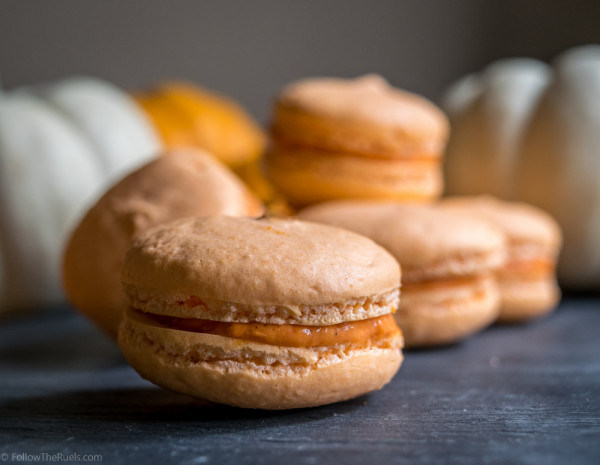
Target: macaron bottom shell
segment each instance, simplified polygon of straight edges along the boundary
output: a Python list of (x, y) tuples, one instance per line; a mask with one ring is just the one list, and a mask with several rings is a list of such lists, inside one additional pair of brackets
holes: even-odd
[(304, 348), (274, 346), (209, 334), (191, 332), (145, 324), (127, 313), (121, 325), (119, 336), (119, 344), (124, 355), (133, 368), (144, 378), (169, 390), (218, 403), (241, 407), (273, 410), (312, 407), (347, 400), (381, 388), (388, 383), (398, 370), (403, 360), (401, 352), (402, 337), (398, 335), (391, 338), (358, 345), (344, 345)]
[(395, 315), (396, 321), (402, 330), (407, 348), (414, 348), (449, 344), (457, 342), (483, 329), (493, 323), (498, 316), (500, 308), (500, 294), (495, 279), (491, 276), (479, 276), (468, 279), (462, 279), (458, 282), (439, 280), (432, 286), (425, 286), (421, 284), (414, 286), (404, 285), (400, 307)]
[(553, 311), (560, 300), (561, 292), (554, 276), (538, 276), (522, 277), (524, 276), (513, 277), (500, 274), (498, 281), (502, 299), (502, 306), (500, 314), (497, 321), (500, 323), (518, 323), (541, 317)]
[(396, 200), (407, 202), (431, 202), (441, 194), (443, 184), (441, 170), (437, 162), (424, 158), (399, 158), (393, 159), (362, 156), (350, 153), (326, 151), (318, 149), (288, 146), (280, 147), (274, 146), (267, 156), (267, 170), (271, 180), (287, 197), (291, 204), (299, 207), (327, 200), (355, 198)]

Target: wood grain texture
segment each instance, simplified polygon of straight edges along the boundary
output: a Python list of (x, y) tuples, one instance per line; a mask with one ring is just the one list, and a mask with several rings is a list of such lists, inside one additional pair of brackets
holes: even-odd
[(102, 454), (103, 463), (189, 464), (212, 463), (261, 464), (365, 463), (522, 464), (600, 464), (600, 322), (600, 300), (591, 298), (567, 299), (556, 314), (527, 326), (497, 326), (462, 344), (439, 350), (406, 352), (406, 362), (393, 382), (381, 391), (348, 402), (312, 409), (281, 412), (248, 411), (201, 402), (161, 390), (140, 379), (125, 363), (115, 346), (79, 317), (64, 309), (28, 320), (6, 322), (0, 328), (0, 453), (8, 453), (7, 463), (13, 462), (12, 453), (57, 453)]

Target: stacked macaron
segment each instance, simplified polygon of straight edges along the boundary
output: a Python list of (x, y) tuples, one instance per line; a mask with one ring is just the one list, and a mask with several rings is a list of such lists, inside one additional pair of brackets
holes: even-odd
[(456, 342), (486, 327), (497, 318), (500, 307), (500, 297), (493, 274), (505, 259), (504, 237), (496, 228), (482, 220), (450, 212), (442, 211), (437, 207), (421, 205), (404, 205), (396, 203), (379, 203), (367, 201), (335, 201), (307, 208), (299, 213), (298, 217), (306, 220), (329, 224), (357, 232), (371, 238), (392, 253), (402, 266), (402, 297), (399, 309), (395, 317), (404, 334), (407, 347), (429, 346)]
[(120, 329), (119, 343), (127, 360), (144, 378), (174, 391), (234, 406), (269, 409), (309, 407), (348, 399), (382, 387), (397, 371), (401, 362), (402, 337), (392, 315), (398, 304), (400, 274), (398, 265), (392, 256), (367, 238), (331, 227), (289, 220), (208, 217), (185, 219), (155, 227), (137, 238), (127, 253), (123, 270), (123, 283), (130, 305)]
[(548, 313), (556, 306), (560, 298), (560, 290), (557, 284), (555, 273), (557, 259), (561, 244), (561, 230), (553, 218), (539, 209), (528, 204), (502, 201), (488, 196), (480, 197), (455, 197), (446, 199), (441, 203), (445, 210), (458, 212), (485, 219), (501, 230), (505, 234), (508, 248), (507, 261), (497, 274), (502, 300), (502, 305), (499, 322), (516, 322), (525, 321)]
[(441, 158), (448, 132), (448, 123), (442, 112), (428, 101), (418, 96), (392, 87), (381, 76), (370, 75), (355, 79), (320, 78), (303, 80), (287, 86), (280, 94), (275, 105), (271, 129), (271, 148), (267, 157), (267, 169), (272, 181), (296, 207), (333, 199), (348, 198), (379, 198), (406, 201), (433, 201), (442, 192)]

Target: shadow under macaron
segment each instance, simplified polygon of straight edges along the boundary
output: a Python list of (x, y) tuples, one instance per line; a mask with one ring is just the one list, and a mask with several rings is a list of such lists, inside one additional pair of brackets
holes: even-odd
[(319, 407), (287, 410), (268, 410), (246, 409), (217, 404), (181, 395), (154, 386), (110, 389), (70, 391), (15, 399), (0, 403), (0, 407), (7, 415), (16, 418), (27, 418), (45, 428), (52, 427), (52, 422), (57, 421), (64, 425), (78, 425), (76, 429), (87, 428), (85, 423), (121, 423), (130, 427), (141, 427), (145, 429), (153, 424), (158, 426), (177, 423), (194, 423), (195, 430), (208, 434), (212, 432), (225, 430), (230, 433), (255, 428), (276, 427), (313, 421), (345, 413), (349, 413), (364, 406), (366, 402), (364, 396), (343, 402)]

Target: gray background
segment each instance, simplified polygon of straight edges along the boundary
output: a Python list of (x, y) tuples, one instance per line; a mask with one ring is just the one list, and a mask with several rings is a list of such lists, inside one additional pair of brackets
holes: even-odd
[(72, 74), (91, 74), (105, 78), (128, 88), (138, 88), (169, 77), (187, 78), (237, 98), (262, 120), (267, 118), (271, 100), (281, 86), (300, 77), (314, 75), (353, 76), (368, 72), (379, 72), (394, 84), (436, 99), (450, 82), (462, 74), (479, 69), (494, 59), (509, 56), (532, 56), (547, 60), (566, 48), (579, 44), (600, 41), (600, 2), (596, 0), (563, 1), (503, 0), (421, 0), (407, 1), (295, 0), (217, 1), (163, 0), (0, 0), (0, 75), (6, 88)]

